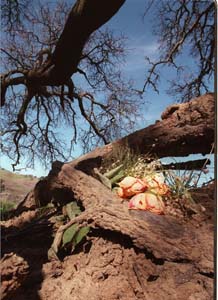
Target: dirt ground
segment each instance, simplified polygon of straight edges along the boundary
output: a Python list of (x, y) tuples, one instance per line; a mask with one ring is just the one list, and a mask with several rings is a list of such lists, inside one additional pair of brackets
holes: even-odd
[[(156, 258), (149, 250), (143, 251), (135, 247), (129, 237), (119, 233), (98, 229), (92, 230), (84, 243), (78, 248), (74, 254), (65, 256), (61, 261), (48, 261), (47, 252), (53, 240), (53, 229), (48, 217), (42, 218), (40, 222), (35, 223), (36, 211), (27, 211), (12, 219), (2, 223), (2, 259), (1, 263), (2, 283), (2, 299), (27, 300), (56, 300), (113, 300), (117, 299), (130, 300), (144, 299), (149, 300), (213, 300), (213, 294), (214, 274), (208, 266), (203, 273), (198, 266), (189, 261), (184, 260), (178, 261), (172, 261)], [(206, 209), (202, 212), (185, 221), (190, 223), (196, 232), (200, 232), (205, 246), (205, 256), (209, 255), (213, 249), (214, 221), (214, 185), (212, 184), (206, 187), (193, 191), (193, 198)], [(28, 224), (28, 228), (22, 224)]]

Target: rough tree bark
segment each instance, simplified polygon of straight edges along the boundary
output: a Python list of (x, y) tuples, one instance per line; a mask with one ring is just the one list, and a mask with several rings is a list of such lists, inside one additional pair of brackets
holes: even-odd
[[(187, 227), (184, 227), (175, 220), (168, 216), (155, 216), (149, 213), (129, 212), (125, 203), (121, 203), (120, 199), (113, 194), (97, 180), (93, 176), (93, 167), (100, 167), (102, 159), (111, 154), (113, 148), (127, 143), (133, 149), (145, 153), (150, 152), (161, 157), (171, 155), (184, 155), (192, 153), (209, 153), (214, 139), (214, 99), (212, 94), (207, 94), (188, 103), (170, 106), (162, 115), (163, 120), (142, 130), (136, 132), (116, 142), (101, 148), (99, 148), (69, 163), (64, 164), (56, 162), (48, 176), (37, 184), (34, 191), (20, 206), (20, 208), (27, 203), (31, 199), (42, 205), (49, 203), (52, 199), (56, 202), (70, 201), (72, 197), (81, 203), (85, 211), (73, 221), (88, 225), (94, 228), (100, 228), (121, 233), (130, 237), (134, 245), (139, 248), (150, 252), (158, 259), (165, 259), (174, 261), (183, 260), (194, 261), (205, 272), (211, 272), (213, 268), (212, 257), (205, 259), (204, 254), (204, 249), (209, 245), (203, 245), (200, 236)], [(151, 146), (155, 143), (154, 147)]]
[[(29, 194), (22, 204), (18, 208), (19, 212), (26, 206), (30, 207), (36, 202), (45, 205), (52, 200), (62, 205), (75, 199), (83, 208), (83, 212), (69, 223), (60, 227), (57, 232), (62, 233), (71, 224), (76, 223), (82, 226), (86, 225), (90, 226), (97, 236), (93, 241), (92, 251), (87, 255), (83, 253), (85, 260), (83, 267), (76, 267), (76, 273), (71, 276), (77, 280), (72, 279), (65, 299), (69, 299), (75, 294), (76, 299), (86, 299), (87, 289), (78, 285), (78, 276), (85, 276), (86, 280), (90, 280), (90, 286), (94, 285), (93, 280), (97, 280), (96, 294), (98, 288), (104, 290), (104, 284), (100, 284), (101, 279), (106, 281), (106, 276), (111, 276), (109, 281), (110, 288), (114, 279), (129, 278), (138, 282), (132, 283), (131, 292), (128, 296), (132, 299), (156, 299), (156, 295), (152, 295), (153, 286), (161, 299), (184, 299), (183, 283), (190, 282), (190, 288), (185, 285), (185, 289), (190, 289), (187, 295), (192, 295), (191, 291), (194, 285), (196, 298), (191, 297), (186, 299), (210, 299), (212, 292), (212, 279), (214, 275), (213, 252), (213, 226), (201, 224), (194, 226), (189, 222), (184, 222), (168, 215), (159, 216), (148, 212), (136, 211), (129, 211), (126, 202), (122, 202), (119, 198), (92, 176), (94, 167), (100, 167), (103, 158), (110, 157), (114, 147), (120, 146), (127, 143), (133, 149), (146, 154), (151, 147), (151, 153), (162, 157), (166, 155), (185, 155), (189, 153), (207, 153), (211, 151), (211, 145), (214, 139), (214, 99), (211, 93), (206, 95), (193, 100), (189, 103), (174, 105), (168, 108), (162, 116), (162, 120), (151, 126), (128, 136), (114, 143), (98, 149), (69, 163), (56, 162), (48, 176), (37, 184), (33, 192)], [(51, 292), (47, 292), (51, 286), (58, 284), (47, 277), (48, 286), (42, 287), (42, 299), (50, 299)], [(108, 268), (107, 274), (100, 267), (92, 266), (92, 259), (94, 264), (100, 264), (102, 257), (106, 258), (108, 254), (110, 263), (105, 263)], [(70, 257), (65, 262), (71, 267), (82, 261), (82, 256)], [(126, 299), (125, 296), (100, 296), (90, 295), (90, 299)], [(114, 275), (113, 262), (116, 268), (120, 265), (125, 275)], [(112, 288), (119, 294), (119, 286), (124, 292), (125, 280)], [(115, 263), (111, 256), (118, 255), (119, 250), (123, 253), (119, 263)], [(55, 293), (59, 293), (61, 297), (69, 281), (65, 280), (64, 285)], [(195, 280), (204, 282), (204, 287), (199, 287)], [(182, 147), (175, 147), (177, 141)], [(98, 272), (95, 279), (92, 272)], [(154, 281), (154, 285), (149, 286), (149, 282)], [(49, 268), (55, 267), (53, 262)], [(200, 140), (205, 142), (200, 146)], [(131, 266), (125, 262), (131, 261)], [(155, 282), (160, 275), (160, 281)], [(71, 289), (74, 283), (76, 289)], [(178, 294), (174, 293), (179, 287)], [(194, 141), (198, 143), (194, 147)], [(165, 271), (168, 275), (165, 279)], [(152, 147), (153, 143), (157, 144)]]
[(89, 158), (98, 157), (98, 159), (113, 155), (113, 149), (117, 147), (127, 146), (134, 152), (141, 154), (149, 154), (160, 158), (173, 156), (177, 157), (182, 156), (186, 156), (190, 154), (202, 154), (204, 155), (214, 151), (213, 149), (213, 145), (215, 137), (215, 102), (213, 93), (209, 93), (193, 99), (189, 102), (181, 104), (174, 104), (168, 107), (161, 115), (162, 121), (156, 121), (156, 123), (145, 128), (137, 131), (123, 138), (103, 147), (95, 149), (95, 150), (77, 159), (76, 162), (84, 167), (89, 168), (87, 161)]
[[(51, 201), (52, 197), (55, 197), (51, 191), (53, 185), (60, 184), (60, 176), (67, 170), (72, 168), (75, 172), (79, 171), (90, 176), (90, 179), (93, 174), (93, 169), (100, 167), (103, 159), (113, 159), (113, 150), (120, 147), (127, 146), (138, 154), (149, 154), (159, 158), (169, 156), (182, 156), (199, 153), (204, 154), (213, 152), (215, 122), (214, 105), (214, 95), (212, 94), (206, 94), (200, 97), (192, 99), (190, 102), (176, 105), (169, 106), (162, 115), (162, 121), (156, 121), (156, 123), (133, 133), (119, 140), (105, 146), (97, 148), (91, 152), (80, 157), (71, 162), (64, 164), (60, 162), (53, 163), (52, 169), (47, 177), (38, 183), (34, 191), (35, 195), (35, 200), (29, 195), (20, 205), (20, 209), (24, 205), (30, 206), (35, 204), (35, 202), (45, 205)], [(74, 189), (74, 185), (72, 185), (72, 190)]]
[(215, 136), (214, 135), (215, 118), (214, 111), (215, 107), (214, 96), (211, 92), (202, 96), (195, 98), (191, 101), (183, 104), (175, 104), (168, 107), (162, 114), (162, 121), (156, 121), (155, 124), (134, 133), (121, 140), (121, 143), (126, 143), (131, 148), (135, 150), (139, 149), (139, 152), (156, 154), (160, 158), (170, 156), (186, 156), (190, 154), (195, 154), (199, 153), (204, 154), (210, 153)]
[(17, 254), (10, 253), (6, 255), (5, 255), (3, 259), (1, 261), (1, 296), (3, 300), (8, 294), (14, 293), (13, 292), (13, 291), (18, 289), (22, 284), (25, 280), (28, 274), (28, 271), (29, 267), (27, 263), (23, 258), (16, 255)]

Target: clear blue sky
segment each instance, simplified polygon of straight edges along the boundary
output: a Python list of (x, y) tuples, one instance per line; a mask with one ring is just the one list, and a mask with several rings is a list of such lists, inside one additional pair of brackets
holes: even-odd
[[(128, 37), (127, 47), (129, 48), (128, 56), (124, 65), (122, 66), (125, 76), (133, 78), (138, 89), (142, 89), (145, 76), (145, 72), (149, 65), (146, 65), (144, 57), (148, 56), (154, 60), (158, 57), (158, 45), (156, 37), (152, 33), (152, 15), (148, 15), (143, 20), (143, 14), (146, 1), (142, 0), (127, 0), (120, 10), (105, 26), (122, 33)], [(160, 119), (160, 116), (164, 109), (170, 104), (174, 102), (173, 98), (166, 94), (167, 84), (167, 80), (173, 75), (170, 73), (162, 73), (162, 80), (160, 86), (160, 93), (158, 94), (149, 89), (144, 96), (147, 103), (142, 109), (144, 112), (144, 120), (140, 119), (137, 125), (136, 129), (145, 127), (155, 122), (155, 120)], [(27, 174), (32, 174), (36, 176), (44, 176), (50, 171), (44, 169), (43, 165), (37, 162), (35, 169), (22, 170), (20, 173)], [(11, 164), (8, 158), (1, 156), (0, 166), (11, 171), (12, 171)], [(81, 152), (80, 148), (76, 147), (75, 156), (78, 156)], [(189, 62), (191, 67), (195, 64), (187, 57), (186, 61)]]

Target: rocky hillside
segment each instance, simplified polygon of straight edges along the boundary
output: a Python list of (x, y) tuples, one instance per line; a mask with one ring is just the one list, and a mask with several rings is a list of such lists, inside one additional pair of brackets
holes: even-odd
[(15, 173), (13, 173), (4, 169), (0, 169), (0, 195), (1, 201), (9, 201), (15, 203), (13, 204), (18, 204), (35, 185), (38, 180), (40, 180), (36, 177), (31, 175), (22, 175)]

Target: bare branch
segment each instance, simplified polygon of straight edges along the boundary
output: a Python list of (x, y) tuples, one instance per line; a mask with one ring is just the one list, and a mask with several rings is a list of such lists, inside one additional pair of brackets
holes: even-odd
[[(209, 91), (208, 84), (208, 80), (213, 78), (215, 59), (215, 4), (211, 1), (193, 1), (189, 0), (181, 1), (170, 1), (166, 0), (161, 2), (156, 10), (157, 15), (154, 27), (156, 35), (159, 37), (159, 48), (160, 58), (155, 62), (151, 62), (150, 59), (146, 58), (151, 66), (148, 71), (142, 91), (142, 94), (150, 84), (157, 93), (160, 74), (160, 67), (172, 67), (176, 73), (177, 78), (170, 83), (169, 94), (176, 95), (181, 101), (187, 101), (193, 97)], [(192, 74), (186, 67), (185, 62), (181, 63), (178, 58), (182, 55), (184, 47), (190, 49), (190, 58), (193, 57), (193, 69)], [(186, 74), (182, 79), (181, 75), (189, 73), (189, 79)]]
[(97, 136), (98, 136), (103, 140), (106, 145), (109, 141), (107, 141), (105, 137), (104, 138), (104, 134), (103, 136), (100, 131), (90, 117), (86, 112), (83, 105), (82, 98), (83, 97), (78, 97), (78, 101), (80, 110), (82, 115), (87, 121), (93, 129)]
[[(26, 10), (25, 21), (21, 22), (17, 28), (13, 27), (10, 31), (5, 33), (6, 37), (3, 49), (3, 73), (1, 77), (2, 95), (2, 131), (3, 153), (7, 155), (14, 160), (13, 168), (20, 163), (22, 157), (26, 156), (28, 165), (34, 165), (34, 159), (40, 158), (46, 165), (57, 159), (66, 160), (66, 156), (72, 156), (72, 147), (77, 141), (84, 142), (84, 149), (86, 150), (101, 144), (110, 142), (113, 138), (118, 138), (132, 130), (135, 121), (139, 113), (139, 105), (134, 105), (139, 96), (133, 89), (133, 83), (123, 79), (119, 67), (125, 55), (125, 38), (121, 36), (116, 36), (109, 30), (93, 32), (107, 21), (123, 4), (125, 0), (99, 1), (78, 0), (72, 9), (64, 27), (64, 22), (70, 8), (62, 1), (58, 2), (56, 7), (44, 3), (34, 7), (35, 0), (30, 9)], [(82, 84), (70, 77), (74, 73), (82, 79)], [(105, 98), (98, 93), (104, 91)], [(63, 134), (67, 130), (67, 135)]]

